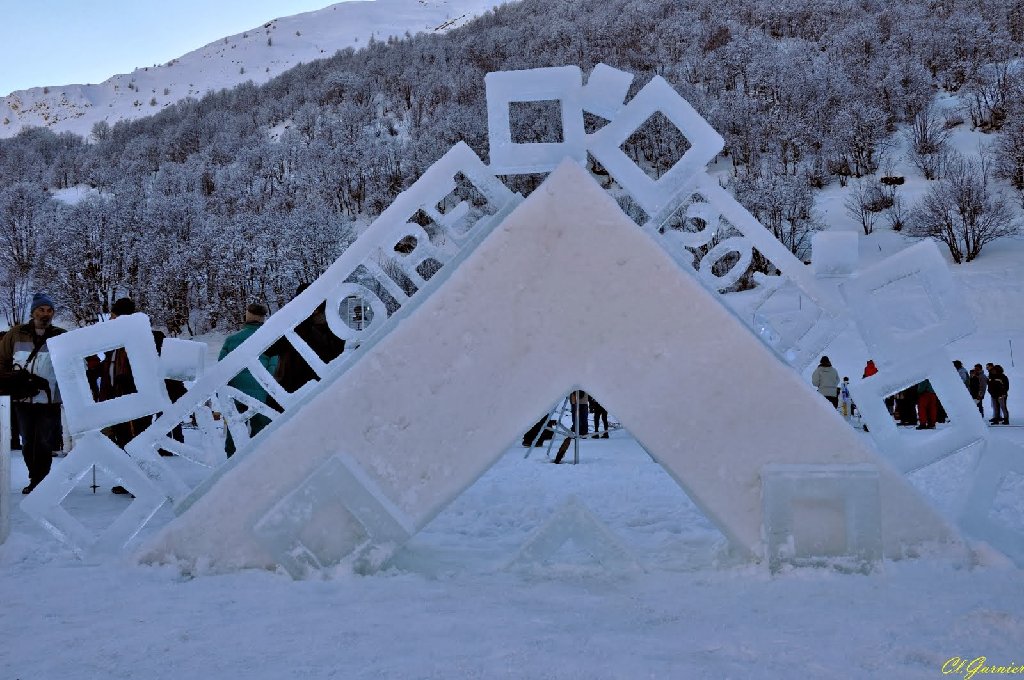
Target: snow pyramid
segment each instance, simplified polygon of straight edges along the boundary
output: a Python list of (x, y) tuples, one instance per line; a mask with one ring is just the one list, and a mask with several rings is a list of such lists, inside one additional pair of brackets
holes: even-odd
[[(338, 379), (323, 385), (295, 415), (283, 422), (164, 531), (148, 558), (202, 561), (223, 568), (270, 565), (281, 560), (252, 531), (285, 495), (315, 479), (322, 467), (341, 453), (373, 483), (399, 524), (420, 529), (492, 465), (544, 408), (575, 384), (596, 396), (673, 476), (738, 549), (753, 557), (763, 554), (761, 468), (768, 464), (824, 466), (872, 465), (877, 469), (883, 551), (888, 556), (901, 556), (911, 544), (956, 541), (956, 533), (927, 506), (898, 473), (867, 447), (821, 397), (633, 223), (587, 172), (568, 160), (489, 234), (430, 296)], [(353, 513), (336, 508), (331, 518), (334, 540), (355, 546), (372, 529)], [(548, 306), (556, 290), (559, 309), (542, 324), (536, 323), (537, 311)], [(772, 438), (763, 437), (763, 423), (782, 423)], [(346, 545), (321, 546), (321, 552), (343, 553)], [(301, 541), (292, 546), (278, 544), (278, 552), (294, 552)]]

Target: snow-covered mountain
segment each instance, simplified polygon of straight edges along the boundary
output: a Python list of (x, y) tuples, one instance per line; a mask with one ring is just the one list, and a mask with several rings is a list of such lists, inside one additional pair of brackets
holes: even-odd
[(501, 0), (361, 0), (334, 4), (324, 9), (276, 19), (236, 35), (228, 36), (161, 65), (136, 68), (132, 73), (115, 75), (99, 85), (46, 86), (13, 92), (0, 100), (0, 138), (12, 137), (25, 126), (46, 126), (57, 132), (70, 131), (87, 137), (96, 121), (111, 122), (148, 116), (177, 101), (251, 81), (260, 85), (293, 66), (333, 55), (338, 49), (363, 47), (372, 39), (380, 40), (427, 31), (444, 31), (460, 25), (498, 4)]

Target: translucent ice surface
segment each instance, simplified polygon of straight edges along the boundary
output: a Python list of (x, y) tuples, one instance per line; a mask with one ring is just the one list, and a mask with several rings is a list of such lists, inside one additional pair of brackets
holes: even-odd
[(574, 496), (570, 496), (524, 543), (510, 564), (510, 568), (542, 567), (569, 541), (590, 555), (609, 572), (636, 571), (642, 570), (635, 558), (614, 533)]
[(595, 67), (589, 76), (586, 85), (583, 89), (582, 105), (583, 109), (609, 120), (613, 120), (623, 108), (628, 89), (634, 78), (633, 74), (599, 63)]
[(993, 516), (993, 504), (1011, 474), (1024, 474), (1024, 448), (1010, 441), (997, 436), (988, 438), (981, 456), (960, 522), (961, 526), (970, 536), (987, 542), (1011, 558), (1018, 567), (1024, 568), (1024, 534), (1019, 527), (1010, 527)]
[(175, 338), (166, 338), (163, 342), (160, 357), (163, 376), (167, 379), (185, 381), (193, 381), (198, 379), (205, 367), (205, 361), (208, 348), (206, 343)]
[(851, 275), (855, 272), (858, 264), (859, 256), (858, 248), (859, 236), (856, 231), (818, 231), (812, 235), (812, 268), (817, 277), (842, 277)]
[(863, 569), (882, 557), (881, 510), (878, 469), (872, 465), (767, 465), (762, 471), (764, 523), (770, 569), (777, 572), (784, 564), (813, 565), (822, 560), (828, 562), (835, 558), (849, 558), (856, 561), (855, 568)]
[[(166, 495), (148, 479), (135, 462), (101, 433), (94, 431), (82, 435), (68, 456), (55, 465), (50, 473), (21, 504), (21, 508), (80, 556), (99, 556), (115, 554), (129, 542), (167, 500)], [(89, 530), (63, 508), (61, 503), (83, 477), (91, 472), (93, 465), (103, 469), (120, 485), (129, 490), (135, 497), (112, 525), (98, 534)]]
[(974, 317), (934, 241), (924, 240), (861, 271), (842, 284), (840, 288), (849, 306), (849, 311), (868, 348), (868, 355), (873, 357), (879, 365), (913, 359), (924, 350), (936, 349), (975, 332)]
[[(67, 416), (67, 422), (73, 436), (162, 411), (170, 404), (149, 319), (145, 314), (137, 313), (62, 334), (48, 340), (47, 344), (53, 363)], [(106, 352), (122, 347), (126, 350), (137, 392), (102, 402), (95, 402), (86, 374), (86, 358), (94, 355), (103, 356)]]
[[(297, 488), (275, 505), (253, 528), (254, 535), (294, 579), (302, 579), (315, 572), (337, 565), (361, 545), (368, 544), (393, 550), (405, 543), (414, 532), (412, 524), (385, 496), (351, 458), (340, 454), (331, 458)], [(354, 532), (339, 531), (340, 526), (356, 526), (362, 529)], [(353, 521), (336, 521), (341, 516)]]

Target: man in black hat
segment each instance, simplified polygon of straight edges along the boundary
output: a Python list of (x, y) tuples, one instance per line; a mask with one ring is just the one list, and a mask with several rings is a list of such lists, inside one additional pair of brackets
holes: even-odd
[(13, 415), (17, 419), (22, 439), (22, 453), (29, 475), (29, 485), (23, 488), (22, 493), (29, 494), (51, 470), (52, 457), (60, 431), (60, 399), (55, 373), (47, 347), (47, 340), (66, 331), (53, 325), (54, 302), (46, 293), (36, 293), (32, 300), (29, 323), (13, 327), (0, 342), (0, 371), (11, 371), (15, 364), (46, 381), (47, 387), (34, 395), (14, 401), (12, 405)]

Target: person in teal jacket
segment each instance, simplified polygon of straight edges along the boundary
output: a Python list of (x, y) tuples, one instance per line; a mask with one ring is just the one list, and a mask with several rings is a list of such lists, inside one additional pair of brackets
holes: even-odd
[[(252, 335), (265, 321), (268, 311), (262, 304), (254, 303), (247, 306), (243, 330), (226, 338), (217, 360), (222, 360)], [(228, 385), (266, 404), (268, 394), (265, 389), (247, 369), (229, 381)], [(255, 437), (270, 421), (265, 415), (257, 414), (249, 419), (250, 436)], [(276, 370), (277, 358), (261, 354), (259, 358), (260, 362), (272, 376)], [(228, 458), (232, 456), (236, 450), (229, 431), (225, 447)]]

